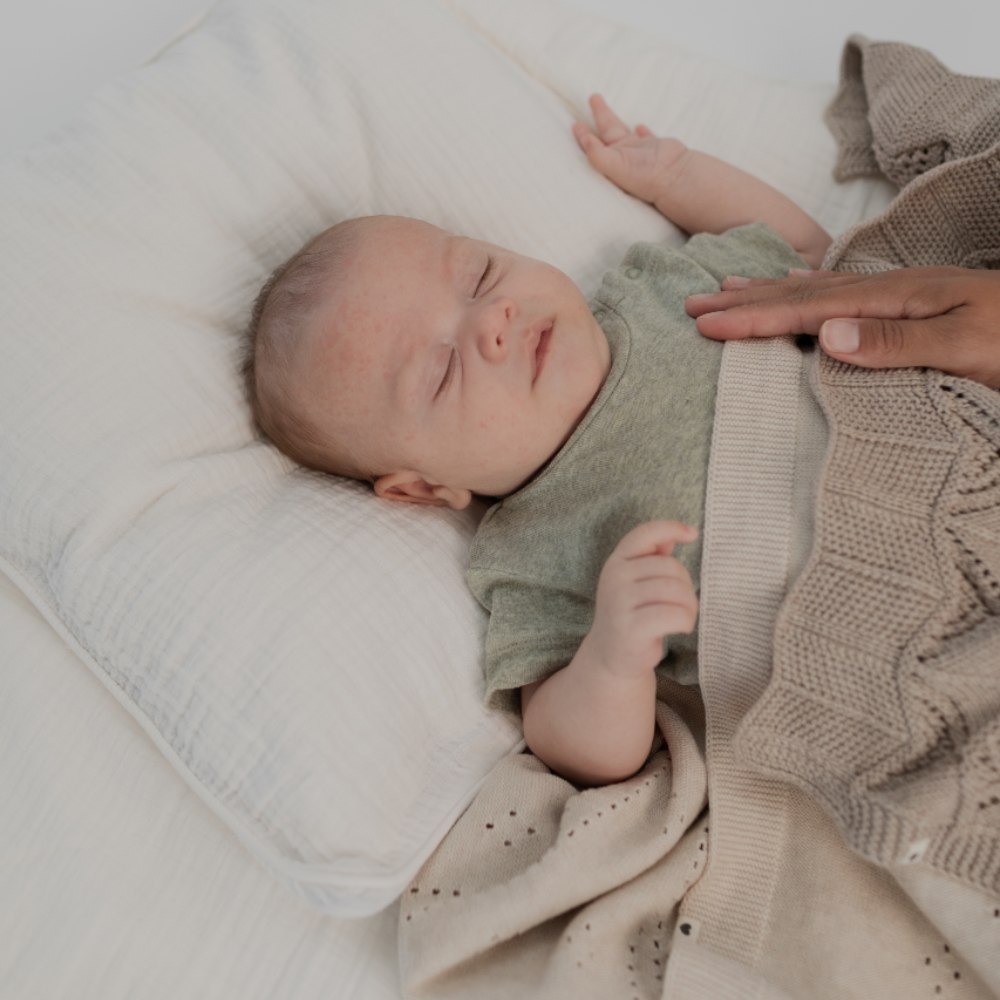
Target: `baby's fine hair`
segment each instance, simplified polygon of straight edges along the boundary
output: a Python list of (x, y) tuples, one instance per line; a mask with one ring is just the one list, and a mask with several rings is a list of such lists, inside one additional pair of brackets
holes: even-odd
[(340, 267), (348, 258), (363, 225), (370, 221), (367, 217), (344, 221), (328, 228), (312, 238), (269, 276), (257, 295), (245, 333), (241, 372), (246, 393), (255, 422), (264, 435), (281, 451), (305, 466), (323, 471), (365, 478), (366, 474), (332, 458), (332, 448), (291, 378), (293, 357), (301, 348), (307, 325), (324, 298), (335, 285)]

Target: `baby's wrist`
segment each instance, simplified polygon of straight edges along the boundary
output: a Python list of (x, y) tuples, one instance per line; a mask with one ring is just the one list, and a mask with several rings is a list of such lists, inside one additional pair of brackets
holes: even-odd
[(659, 167), (651, 182), (651, 195), (647, 200), (663, 214), (665, 207), (671, 207), (678, 176), (687, 172), (687, 161), (698, 154), (678, 139), (660, 139), (661, 146), (664, 150), (660, 157)]
[(642, 682), (654, 674), (655, 664), (647, 668), (645, 664), (631, 661), (629, 657), (620, 650), (607, 648), (607, 644), (597, 637), (592, 630), (583, 640), (571, 665), (584, 681), (610, 686), (627, 686)]

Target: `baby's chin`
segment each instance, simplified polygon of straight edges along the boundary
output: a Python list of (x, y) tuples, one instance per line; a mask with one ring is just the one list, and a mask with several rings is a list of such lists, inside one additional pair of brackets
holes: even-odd
[(575, 429), (577, 421), (562, 437), (558, 443), (544, 459), (538, 463), (524, 467), (509, 480), (515, 484), (503, 492), (493, 495), (500, 497), (512, 494), (526, 487), (546, 471), (551, 463), (562, 450)]

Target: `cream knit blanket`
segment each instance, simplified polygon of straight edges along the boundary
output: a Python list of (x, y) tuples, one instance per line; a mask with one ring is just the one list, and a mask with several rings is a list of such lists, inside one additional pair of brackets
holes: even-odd
[[(709, 998), (982, 998), (1000, 994), (1000, 637), (1000, 393), (930, 371), (863, 372), (802, 351), (781, 339), (727, 345), (723, 363), (707, 500), (699, 651), (707, 729), (692, 691), (662, 686), (657, 718), (663, 742), (640, 774), (621, 784), (581, 792), (526, 753), (505, 759), (404, 895), (400, 919), (401, 969), (407, 996), (459, 1000), (518, 997), (701, 1000)], [(891, 111), (914, 95), (924, 122), (940, 104), (941, 146), (920, 138), (941, 162), (909, 182), (884, 216), (838, 240), (827, 263), (849, 269), (877, 269), (904, 263), (995, 261), (1000, 225), (999, 148), (959, 147), (950, 132), (958, 123), (962, 141), (979, 134), (948, 102), (970, 92), (926, 53), (904, 46), (876, 46), (858, 38), (847, 43), (841, 93), (831, 112), (848, 169), (869, 168), (908, 119)], [(975, 102), (998, 127), (998, 83), (976, 81)]]

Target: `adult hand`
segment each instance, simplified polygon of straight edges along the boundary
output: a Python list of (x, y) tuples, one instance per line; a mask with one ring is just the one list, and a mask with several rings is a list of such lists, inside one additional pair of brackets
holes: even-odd
[(1000, 388), (1000, 271), (951, 267), (901, 269), (870, 275), (824, 272), (795, 272), (783, 280), (726, 278), (719, 293), (689, 296), (685, 306), (704, 336), (722, 340), (800, 333), (819, 334), (821, 346), (831, 356), (862, 367), (883, 368), (926, 366), (974, 379), (994, 388)]

